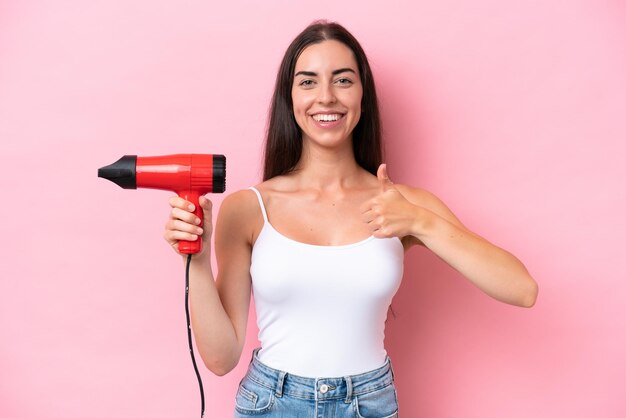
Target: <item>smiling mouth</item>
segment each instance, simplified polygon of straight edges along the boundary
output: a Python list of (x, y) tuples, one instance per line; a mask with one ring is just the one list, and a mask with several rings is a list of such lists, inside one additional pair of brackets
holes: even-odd
[(345, 115), (337, 113), (339, 114), (316, 114), (312, 116), (313, 119), (318, 122), (333, 122), (338, 120), (340, 119)]

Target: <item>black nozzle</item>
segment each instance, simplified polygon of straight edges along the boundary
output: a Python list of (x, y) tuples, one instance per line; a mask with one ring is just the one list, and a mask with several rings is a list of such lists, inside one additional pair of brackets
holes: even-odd
[(117, 184), (124, 189), (136, 189), (136, 169), (137, 155), (125, 155), (113, 164), (98, 169), (98, 177), (107, 179)]
[(226, 159), (224, 155), (215, 154), (213, 157), (213, 193), (223, 193), (225, 190), (226, 164)]

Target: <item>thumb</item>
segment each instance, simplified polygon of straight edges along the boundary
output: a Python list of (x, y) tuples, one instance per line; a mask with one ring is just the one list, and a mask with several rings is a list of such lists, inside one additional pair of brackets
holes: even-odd
[(385, 191), (389, 189), (393, 184), (389, 178), (387, 171), (387, 167), (386, 164), (381, 164), (378, 169), (377, 172), (377, 176), (382, 187), (382, 190)]
[(205, 196), (200, 196), (199, 199), (199, 203), (203, 210), (206, 216), (207, 211), (210, 214), (212, 210), (212, 201)]

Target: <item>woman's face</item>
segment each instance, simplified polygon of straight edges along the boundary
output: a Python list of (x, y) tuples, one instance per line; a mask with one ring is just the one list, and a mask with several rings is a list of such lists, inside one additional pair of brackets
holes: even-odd
[(296, 120), (302, 132), (303, 141), (312, 141), (324, 147), (333, 147), (344, 144), (352, 139), (352, 131), (357, 124), (361, 115), (361, 103), (363, 92), (357, 63), (353, 53), (345, 44), (335, 40), (329, 40), (306, 47), (296, 61), (294, 81), (292, 87), (293, 112)]

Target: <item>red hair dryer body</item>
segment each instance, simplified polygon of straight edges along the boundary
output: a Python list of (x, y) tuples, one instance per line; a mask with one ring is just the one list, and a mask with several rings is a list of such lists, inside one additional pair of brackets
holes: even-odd
[[(195, 205), (195, 214), (203, 221), (203, 213), (199, 203), (199, 197), (207, 193), (222, 193), (225, 189), (225, 176), (226, 160), (223, 155), (213, 154), (177, 154), (172, 155), (149, 157), (140, 157), (133, 155), (126, 155), (111, 165), (103, 167), (98, 170), (98, 176), (109, 180), (126, 189), (147, 188), (167, 190), (173, 191), (184, 199), (189, 201)], [(184, 254), (196, 254), (202, 250), (202, 241), (200, 237), (197, 241), (179, 241), (179, 251)]]

